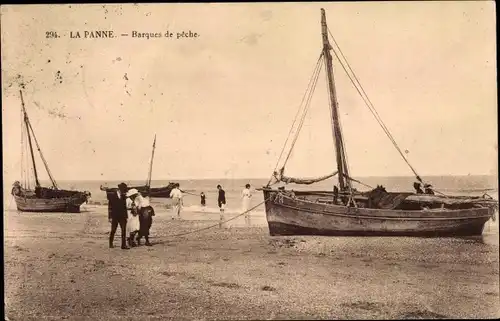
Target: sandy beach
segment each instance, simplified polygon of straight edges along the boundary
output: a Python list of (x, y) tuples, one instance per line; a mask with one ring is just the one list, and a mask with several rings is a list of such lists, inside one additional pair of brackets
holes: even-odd
[[(15, 211), (5, 211), (5, 307), (8, 320), (56, 320), (60, 319), (119, 320), (285, 319), (456, 318), (499, 318), (499, 274), (498, 234), (487, 234), (479, 239), (344, 238), (320, 237), (271, 237), (261, 220), (255, 220), (257, 227), (243, 227), (237, 219), (228, 229), (215, 228), (178, 237), (172, 235), (191, 231), (217, 223), (218, 215), (206, 215), (207, 220), (198, 220), (194, 214), (184, 213), (185, 220), (173, 221), (166, 209), (158, 208), (152, 230), (152, 247), (141, 246), (127, 250), (107, 247), (108, 225), (105, 206), (85, 205), (81, 214), (19, 214)], [(119, 244), (119, 233), (114, 244)]]
[[(218, 4), (148, 3), (1, 6), (2, 118), (4, 209), (4, 320), (144, 320), (451, 319), (500, 319), (499, 212), (486, 223), (482, 236), (457, 238), (270, 236), (266, 214), (268, 209), (271, 229), (325, 232), (376, 232), (479, 231), (485, 204), (498, 203), (498, 89), (495, 3), (490, 1), (435, 1), (335, 2)], [(116, 220), (134, 207), (126, 199), (110, 197), (108, 188), (118, 188), (134, 201), (132, 188), (149, 197), (155, 212), (150, 238), (151, 244), (121, 250), (121, 228), (115, 235), (114, 249), (109, 247), (108, 202), (114, 203)], [(182, 191), (182, 216), (174, 219), (169, 205)], [(75, 211), (82, 202), (81, 213), (38, 213), (17, 211)], [(219, 207), (224, 207), (227, 224), (220, 228)], [(240, 212), (251, 207), (251, 225)], [(139, 197), (138, 208), (147, 207)]]

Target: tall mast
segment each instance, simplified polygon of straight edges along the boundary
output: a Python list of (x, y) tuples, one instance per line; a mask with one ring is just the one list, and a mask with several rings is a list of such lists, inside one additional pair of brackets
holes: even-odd
[(25, 118), (25, 119), (28, 135), (30, 145), (31, 155), (32, 155), (35, 172), (35, 177), (37, 184), (37, 186), (39, 186), (37, 174), (35, 165), (34, 160), (33, 152), (31, 143), (30, 130), (39, 153), (46, 170), (54, 188), (58, 189), (57, 183), (53, 177), (51, 172), (41, 150), (40, 146), (36, 138), (35, 134), (28, 117), (27, 114), (24, 104), (23, 96), (21, 90), (21, 96)]
[(37, 187), (40, 186), (39, 179), (38, 181), (38, 176), (36, 166), (32, 144), (30, 132), (29, 120), (25, 107), (22, 91), (20, 89), (20, 95), (21, 99), (25, 125), (27, 133), (31, 157), (33, 165), (34, 172), (35, 178), (35, 182)]
[(349, 177), (345, 155), (343, 147), (344, 146), (343, 141), (342, 134), (339, 122), (338, 109), (338, 105), (333, 73), (332, 58), (330, 51), (332, 48), (328, 39), (328, 30), (326, 20), (325, 10), (321, 8), (321, 20), (323, 44), (323, 51), (325, 59), (327, 77), (328, 79), (328, 85), (332, 115), (332, 132), (334, 137), (336, 152), (337, 167), (340, 190), (345, 190), (347, 186), (350, 188), (349, 181), (344, 180), (346, 176)]
[(152, 174), (152, 170), (154, 155), (156, 140), (156, 135), (155, 133), (154, 139), (152, 153), (150, 164), (150, 165), (147, 182), (146, 185), (149, 188), (151, 186)]

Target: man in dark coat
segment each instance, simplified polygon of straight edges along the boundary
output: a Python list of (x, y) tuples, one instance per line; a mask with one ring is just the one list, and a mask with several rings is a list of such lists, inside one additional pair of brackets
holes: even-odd
[(108, 203), (108, 219), (111, 224), (111, 230), (109, 238), (109, 247), (113, 249), (113, 241), (115, 233), (117, 229), (118, 225), (120, 225), (121, 233), (121, 249), (130, 249), (126, 244), (126, 233), (127, 215), (126, 194), (128, 189), (126, 183), (122, 183), (118, 185), (118, 191), (109, 193), (107, 193)]

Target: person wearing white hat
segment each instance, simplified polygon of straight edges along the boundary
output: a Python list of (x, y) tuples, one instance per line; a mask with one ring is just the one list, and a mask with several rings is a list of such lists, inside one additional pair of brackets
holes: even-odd
[(126, 195), (127, 199), (126, 200), (128, 216), (127, 231), (129, 235), (128, 242), (131, 247), (135, 246), (135, 235), (139, 232), (140, 226), (137, 207), (135, 203), (135, 199), (139, 193), (137, 189), (132, 188), (128, 191)]

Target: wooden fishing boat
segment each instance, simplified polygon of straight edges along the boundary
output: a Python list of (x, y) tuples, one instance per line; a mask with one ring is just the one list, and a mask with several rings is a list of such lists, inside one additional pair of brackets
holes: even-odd
[[(328, 34), (339, 47), (327, 27), (325, 11), (321, 8), (321, 22), (323, 47), (314, 72), (310, 89), (302, 113), (302, 119), (296, 118), (295, 123), (299, 124), (289, 152), (281, 169), (277, 171), (278, 164), (268, 184), (261, 189), (264, 193), (266, 216), (271, 235), (386, 236), (464, 236), (481, 235), (485, 224), (490, 218), (495, 219), (495, 213), (498, 209), (498, 202), (485, 194), (483, 197), (456, 196), (436, 195), (437, 191), (420, 177), (404, 155), (371, 103), (348, 63), (344, 64), (335, 48), (331, 46)], [(333, 51), (345, 70), (354, 85), (377, 120), (398, 151), (415, 175), (416, 179), (414, 186), (416, 193), (388, 192), (382, 185), (362, 193), (352, 186), (353, 182), (364, 184), (352, 178), (349, 174), (348, 166), (338, 113), (338, 105), (334, 82), (331, 51)], [(290, 155), (308, 109), (308, 105), (323, 62), (326, 68), (332, 128), (336, 156), (337, 172), (318, 178), (293, 178), (284, 175), (285, 165)], [(286, 190), (284, 186), (276, 188), (271, 185), (279, 183), (312, 184), (332, 177), (338, 176), (338, 186), (334, 185), (332, 191), (302, 191)], [(340, 56), (346, 60), (339, 48)], [(420, 188), (423, 184), (425, 191)]]
[[(22, 93), (20, 89), (23, 117), (22, 127), (23, 126), (22, 146), (23, 150), (27, 146), (30, 152), (31, 159), (31, 170), (34, 175), (34, 188), (31, 187), (29, 175), (22, 168), (22, 176), (25, 175), (24, 186), (17, 180), (13, 185), (11, 192), (15, 200), (16, 204), (18, 210), (24, 212), (80, 212), (80, 206), (90, 198), (91, 194), (87, 191), (78, 191), (59, 189), (57, 184), (50, 171), (47, 163), (43, 155), (35, 135), (26, 110)], [(38, 175), (32, 144), (32, 136), (36, 145), (48, 175), (53, 186), (47, 187), (41, 186)], [(22, 158), (22, 165), (24, 161)]]
[[(166, 186), (160, 187), (151, 187), (152, 171), (152, 167), (156, 142), (156, 136), (155, 134), (152, 150), (152, 154), (149, 168), (148, 177), (145, 185), (129, 187), (129, 190), (133, 188), (138, 190), (141, 194), (146, 195), (150, 197), (161, 198), (170, 198), (170, 194), (171, 190), (175, 187), (175, 183), (171, 182)], [(118, 188), (113, 188), (102, 186), (100, 186), (100, 190), (105, 191), (107, 194), (116, 192)]]
[[(170, 193), (171, 191), (174, 187), (175, 183), (170, 182), (167, 186), (154, 188), (155, 187), (150, 187), (146, 185), (137, 186), (129, 187), (129, 190), (133, 188), (138, 190), (141, 194), (145, 195), (149, 195), (149, 197), (162, 198), (170, 198)], [(112, 188), (101, 186), (101, 190), (106, 192), (108, 193), (112, 193), (117, 191), (117, 188)]]

